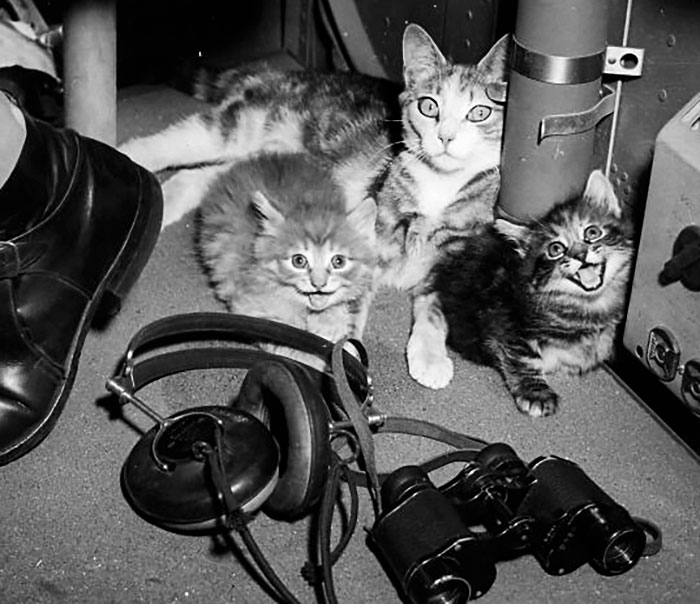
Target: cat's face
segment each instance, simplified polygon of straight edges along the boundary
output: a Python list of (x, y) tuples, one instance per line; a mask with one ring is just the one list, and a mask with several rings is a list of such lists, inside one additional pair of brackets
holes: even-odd
[(313, 311), (321, 311), (342, 302), (348, 295), (357, 279), (358, 273), (362, 271), (361, 263), (351, 250), (342, 245), (329, 241), (324, 242), (308, 240), (291, 245), (285, 254), (279, 256), (277, 260), (280, 281), (292, 289), (303, 298), (309, 309)]
[(633, 250), (628, 223), (622, 219), (620, 205), (608, 180), (600, 171), (594, 171), (589, 178), (585, 192), (581, 198), (568, 201), (555, 207), (541, 220), (526, 228), (504, 226), (502, 221), (497, 221), (499, 230), (506, 231), (520, 243), (522, 255), (534, 289), (541, 294), (585, 299), (603, 306), (608, 302), (606, 296), (612, 289), (617, 293), (624, 291), (631, 265)]
[(291, 215), (283, 217), (265, 202), (262, 211), (265, 216), (264, 236), (260, 237), (256, 245), (256, 255), (275, 278), (278, 286), (294, 296), (312, 312), (320, 312), (335, 305), (351, 301), (366, 291), (371, 279), (375, 262), (374, 241), (374, 225), (376, 214), (376, 203), (368, 197), (353, 210), (344, 215), (316, 210), (313, 215)]
[(501, 39), (477, 66), (468, 66), (451, 63), (442, 54), (427, 33), (419, 26), (409, 25), (405, 31), (403, 44), (405, 89), (401, 96), (405, 141), (408, 148), (440, 171), (453, 172), (477, 161), (481, 169), (498, 166), (500, 159), (503, 125), (503, 106), (499, 99), (504, 95), (508, 38)]

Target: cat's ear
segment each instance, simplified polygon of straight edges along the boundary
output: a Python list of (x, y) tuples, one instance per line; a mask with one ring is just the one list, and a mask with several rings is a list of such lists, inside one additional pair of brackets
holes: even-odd
[(499, 82), (507, 80), (508, 62), (511, 40), (510, 34), (506, 34), (497, 41), (483, 58), (479, 61), (478, 66), (479, 70), (484, 73), (489, 81), (495, 81)]
[(403, 70), (405, 83), (408, 88), (415, 87), (417, 83), (430, 79), (448, 62), (428, 33), (421, 26), (414, 24), (408, 24), (404, 30), (403, 39)]
[(348, 222), (355, 231), (360, 234), (373, 236), (375, 229), (377, 210), (377, 206), (375, 200), (371, 197), (367, 197), (350, 210), (347, 216)]
[(601, 170), (594, 170), (589, 176), (583, 196), (585, 200), (592, 204), (602, 208), (607, 213), (611, 214), (616, 218), (620, 218), (622, 214), (621, 207), (619, 201), (612, 185), (609, 180)]
[(270, 234), (274, 233), (284, 221), (284, 217), (272, 204), (269, 200), (260, 190), (253, 192), (252, 201), (252, 207), (260, 221), (263, 232)]
[(494, 227), (496, 231), (513, 244), (517, 253), (522, 257), (525, 255), (529, 241), (529, 234), (530, 230), (527, 226), (514, 223), (508, 220), (497, 218), (494, 222)]

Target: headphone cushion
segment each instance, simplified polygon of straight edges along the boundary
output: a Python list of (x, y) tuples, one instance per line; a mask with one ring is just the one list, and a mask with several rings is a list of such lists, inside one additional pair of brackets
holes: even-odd
[(304, 367), (292, 361), (288, 362), (274, 360), (256, 364), (247, 372), (234, 407), (247, 412), (259, 419), (269, 427), (280, 448), (281, 464), (279, 481), (262, 509), (271, 516), (291, 519), (302, 515), (319, 500), (327, 479), (331, 456), (329, 430), (330, 417), (329, 410), (318, 386), (313, 381)]

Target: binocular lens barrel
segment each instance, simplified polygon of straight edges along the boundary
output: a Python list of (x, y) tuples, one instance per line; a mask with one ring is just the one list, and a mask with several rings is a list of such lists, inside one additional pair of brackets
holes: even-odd
[(609, 576), (621, 574), (632, 568), (640, 558), (646, 546), (646, 537), (642, 528), (638, 526), (625, 510), (618, 505), (602, 508), (592, 506), (585, 511), (586, 518), (581, 518), (581, 527), (588, 537), (591, 548), (591, 555), (590, 564), (598, 573)]
[(620, 574), (625, 572), (635, 565), (644, 549), (645, 545), (645, 539), (643, 535), (641, 540), (638, 531), (626, 530), (613, 538), (607, 546), (603, 555), (599, 561), (592, 562), (601, 574), (612, 575)]
[(406, 584), (406, 592), (412, 602), (419, 604), (464, 604), (472, 599), (472, 587), (467, 579), (463, 576), (464, 572), (459, 567), (459, 563), (456, 559), (443, 557), (431, 560), (416, 567)]
[(573, 571), (583, 564), (588, 562), (599, 574), (610, 575), (621, 574), (631, 569), (640, 559), (646, 544), (646, 536), (643, 529), (634, 521), (627, 511), (609, 496), (574, 463), (557, 457), (546, 457), (531, 463), (531, 469), (536, 481), (521, 504), (518, 512), (533, 516), (541, 530), (534, 552), (543, 569), (550, 574), (565, 574)]
[(449, 501), (430, 480), (421, 468), (414, 466), (404, 466), (387, 477), (381, 489), (381, 494), (384, 511), (371, 530), (372, 538), (385, 561), (399, 581), (410, 601), (416, 604), (463, 604), (485, 593), (495, 581), (496, 573), (495, 563)]

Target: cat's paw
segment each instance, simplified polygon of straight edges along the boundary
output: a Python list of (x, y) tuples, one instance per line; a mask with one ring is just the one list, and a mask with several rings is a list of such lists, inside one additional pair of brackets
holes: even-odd
[(453, 363), (447, 354), (447, 350), (443, 347), (427, 345), (413, 334), (409, 340), (407, 347), (407, 353), (408, 371), (412, 378), (422, 385), (434, 389), (440, 389), (446, 387), (452, 380), (454, 373)]
[(553, 415), (557, 411), (559, 402), (559, 396), (545, 383), (543, 382), (529, 387), (527, 393), (521, 393), (515, 396), (515, 402), (519, 411), (532, 417), (545, 417)]

